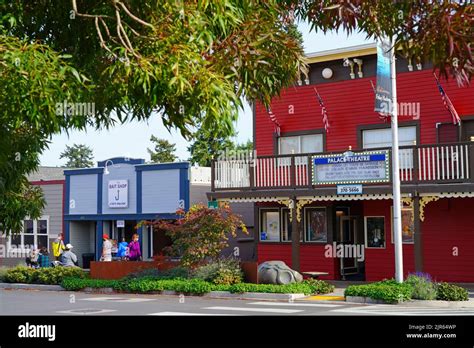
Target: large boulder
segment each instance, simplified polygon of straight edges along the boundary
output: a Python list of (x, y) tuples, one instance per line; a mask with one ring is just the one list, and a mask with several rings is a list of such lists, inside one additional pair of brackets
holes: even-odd
[(258, 266), (258, 279), (259, 283), (264, 284), (280, 284), (280, 285), (298, 282), (301, 282), (303, 279), (302, 275), (298, 272), (290, 268), (282, 261), (268, 261), (263, 263)]

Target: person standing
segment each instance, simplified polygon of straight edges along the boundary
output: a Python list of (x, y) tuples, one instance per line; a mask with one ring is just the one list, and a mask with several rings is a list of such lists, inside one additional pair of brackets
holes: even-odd
[(62, 234), (59, 234), (57, 238), (52, 244), (53, 251), (53, 255), (56, 261), (61, 261), (61, 256), (65, 249), (65, 247)]
[(129, 250), (129, 260), (133, 261), (137, 261), (141, 260), (141, 253), (139, 239), (139, 235), (135, 233), (132, 237), (132, 241), (128, 244)]
[(102, 250), (101, 261), (110, 262), (112, 261), (112, 249), (113, 245), (109, 238), (110, 237), (106, 234), (103, 234), (103, 246)]
[(122, 260), (126, 260), (128, 256), (128, 244), (125, 239), (124, 237), (122, 240), (122, 242), (120, 242), (118, 246), (117, 257), (118, 257)]

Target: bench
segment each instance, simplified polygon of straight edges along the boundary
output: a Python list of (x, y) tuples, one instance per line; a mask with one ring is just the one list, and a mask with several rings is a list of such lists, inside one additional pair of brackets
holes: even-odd
[(321, 276), (325, 276), (330, 274), (327, 272), (301, 272), (303, 276), (304, 275), (314, 279), (318, 279)]

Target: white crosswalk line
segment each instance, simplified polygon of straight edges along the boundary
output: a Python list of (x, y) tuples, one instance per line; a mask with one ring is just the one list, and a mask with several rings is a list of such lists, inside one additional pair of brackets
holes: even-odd
[(128, 303), (136, 303), (143, 302), (154, 301), (154, 299), (140, 298), (135, 298), (115, 297), (93, 297), (89, 298), (82, 298), (78, 300), (87, 301), (92, 301), (96, 302), (105, 301), (111, 302)]
[(160, 316), (229, 316), (234, 314), (228, 314), (208, 313), (203, 313), (183, 312), (179, 312), (165, 311), (163, 312), (151, 313), (147, 315)]
[(392, 307), (384, 305), (379, 306), (375, 305), (369, 307), (347, 308), (335, 309), (331, 312), (345, 313), (360, 314), (387, 315), (407, 316), (424, 315), (431, 315), (435, 316), (454, 315), (458, 316), (461, 315), (474, 315), (474, 310), (471, 309), (467, 310), (463, 310), (444, 308), (427, 308), (405, 307)]
[(332, 308), (340, 307), (343, 305), (333, 304), (329, 304), (323, 303), (325, 304), (313, 303), (293, 302), (265, 302), (261, 301), (263, 302), (256, 302), (248, 303), (248, 305), (254, 305), (275, 306), (288, 306), (297, 307), (301, 306), (308, 307), (321, 307)]
[(245, 307), (231, 307), (219, 306), (215, 306), (213, 307), (205, 307), (202, 309), (210, 310), (214, 310), (235, 311), (260, 312), (289, 314), (294, 313), (302, 312), (303, 310), (290, 309), (274, 308), (267, 308)]

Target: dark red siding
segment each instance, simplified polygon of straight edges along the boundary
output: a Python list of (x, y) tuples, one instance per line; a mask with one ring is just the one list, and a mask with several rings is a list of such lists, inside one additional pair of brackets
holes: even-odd
[[(326, 139), (326, 151), (338, 151), (345, 150), (350, 146), (357, 149), (357, 126), (381, 123), (377, 114), (373, 111), (374, 105), (374, 96), (371, 85), (369, 80), (375, 81), (375, 77), (320, 84), (318, 90), (327, 108), (330, 124), (330, 131)], [(451, 117), (443, 104), (431, 70), (424, 70), (397, 74), (397, 89), (399, 102), (409, 102), (420, 103), (420, 113), (421, 143), (436, 143), (436, 122), (451, 122)], [(321, 111), (312, 86), (308, 85), (289, 88), (282, 92), (281, 98), (273, 99), (272, 110), (281, 125), (281, 133), (323, 128)], [(255, 136), (256, 148), (258, 155), (269, 155), (274, 153), (274, 128), (265, 110), (261, 105), (257, 103), (256, 110), (256, 125)], [(454, 80), (440, 80), (460, 116), (474, 115), (474, 88), (459, 88)], [(406, 117), (400, 116), (400, 124), (404, 121), (413, 121), (412, 117)]]
[[(422, 224), (424, 253), (424, 271), (436, 277), (436, 279), (442, 281), (465, 282), (474, 282), (474, 228), (472, 214), (473, 214), (474, 198), (457, 198), (453, 199), (441, 199), (438, 201), (429, 203), (425, 210), (425, 220)], [(456, 249), (457, 247), (457, 257), (455, 254)]]
[[(392, 200), (373, 200), (364, 202), (364, 216), (385, 216), (385, 223), (386, 245), (385, 249), (365, 248), (365, 263), (366, 267), (365, 271), (366, 275), (366, 280), (371, 281), (380, 280), (386, 278), (392, 278), (395, 273), (395, 261), (394, 244), (392, 243), (391, 220), (391, 212)], [(409, 273), (415, 272), (414, 255), (414, 244), (403, 244), (403, 263), (405, 276)]]
[[(324, 245), (308, 244), (301, 244), (300, 249), (301, 254), (300, 261), (300, 268), (301, 272), (309, 271), (324, 272), (330, 273), (329, 275), (320, 277), (320, 279), (338, 279), (339, 277), (337, 260), (333, 258), (328, 258), (324, 256), (325, 247)], [(291, 257), (291, 243), (277, 244), (258, 243), (258, 263), (275, 260), (283, 261), (290, 267), (292, 266)]]

